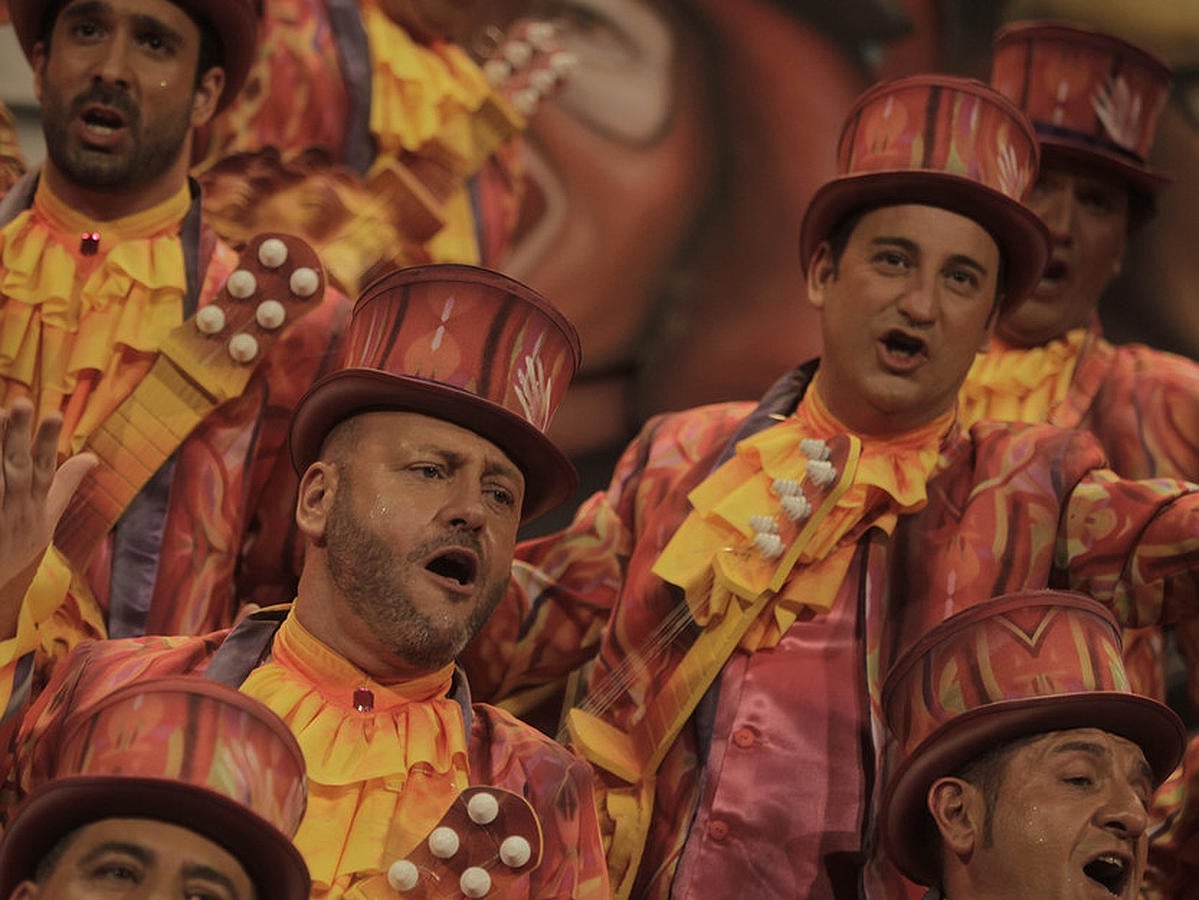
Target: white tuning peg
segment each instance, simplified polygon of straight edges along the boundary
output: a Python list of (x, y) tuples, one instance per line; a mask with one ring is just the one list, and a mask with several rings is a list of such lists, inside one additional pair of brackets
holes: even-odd
[(807, 463), (806, 467), (808, 476), (814, 483), (820, 487), (828, 487), (836, 481), (837, 475), (836, 471), (833, 465), (827, 461), (810, 459)]
[(416, 887), (419, 881), (419, 871), (416, 865), (408, 860), (397, 860), (390, 865), (387, 872), (387, 879), (390, 886), (395, 890), (399, 892), (409, 891)]
[(831, 451), (827, 443), (823, 440), (811, 438), (806, 438), (800, 441), (800, 449), (802, 453), (810, 459), (824, 461), (829, 459)]
[(799, 522), (807, 519), (811, 514), (812, 508), (810, 502), (801, 494), (787, 496), (781, 499), (780, 504), (785, 514), (793, 521)]
[(201, 334), (214, 335), (220, 333), (226, 326), (226, 317), (224, 312), (219, 306), (211, 305), (198, 310), (195, 316), (196, 325)]
[(785, 548), (782, 540), (777, 534), (762, 533), (758, 533), (753, 540), (755, 544), (765, 558), (770, 559), (775, 559), (782, 555)]
[(458, 834), (453, 829), (446, 826), (440, 826), (431, 833), (428, 839), (429, 850), (436, 858), (447, 859), (455, 855), (458, 851), (460, 843)]
[(253, 295), (257, 288), (257, 282), (253, 274), (245, 269), (239, 269), (232, 272), (226, 283), (226, 287), (230, 295), (237, 299), (246, 299)]
[(473, 866), (465, 869), (460, 877), (459, 888), (465, 896), (472, 899), (485, 897), (490, 891), (492, 883), (489, 873), (484, 868)]
[(312, 296), (319, 286), (319, 277), (314, 269), (308, 267), (299, 267), (290, 275), (289, 284), (291, 292), (296, 296), (304, 298)]
[(275, 330), (282, 325), (286, 317), (285, 309), (282, 304), (275, 300), (266, 300), (259, 304), (256, 310), (256, 320), (261, 327), (267, 330)]
[(251, 335), (242, 333), (233, 336), (230, 340), (228, 346), (228, 352), (235, 361), (241, 363), (249, 363), (257, 357), (259, 350), (258, 340)]
[(495, 820), (499, 812), (499, 805), (494, 795), (484, 792), (480, 792), (471, 797), (467, 805), (467, 811), (470, 818), (475, 824), (482, 825), (488, 824)]
[(528, 863), (532, 854), (532, 849), (527, 839), (519, 835), (511, 835), (502, 841), (499, 850), (500, 859), (507, 866), (511, 868), (519, 868)]
[(263, 266), (270, 269), (277, 269), (285, 263), (288, 257), (288, 250), (286, 244), (278, 238), (268, 238), (261, 243), (258, 252), (258, 259)]

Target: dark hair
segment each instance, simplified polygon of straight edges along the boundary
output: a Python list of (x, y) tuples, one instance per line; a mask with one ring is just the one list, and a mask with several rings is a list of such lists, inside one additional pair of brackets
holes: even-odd
[(33, 881), (37, 884), (42, 884), (49, 880), (71, 844), (82, 830), (82, 826), (61, 837), (39, 861), (35, 869)]
[[(199, 52), (193, 88), (199, 88), (203, 76), (212, 68), (223, 67), (225, 59), (223, 42), (215, 26), (208, 20), (200, 17), (193, 11), (179, 4), (175, 4), (186, 13), (199, 31)], [(50, 48), (51, 38), (57, 18), (69, 0), (53, 0), (45, 9), (39, 34), (48, 54)]]
[[(1039, 738), (1039, 733), (1002, 743), (985, 751), (956, 770), (951, 776), (970, 784), (982, 793), (984, 804), (984, 815), (982, 847), (990, 847), (994, 843), (994, 814), (1012, 756), (1022, 747)], [(923, 844), (936, 862), (932, 869), (941, 872), (940, 854), (942, 845), (940, 834), (931, 815), (926, 810), (919, 825), (925, 833)]]

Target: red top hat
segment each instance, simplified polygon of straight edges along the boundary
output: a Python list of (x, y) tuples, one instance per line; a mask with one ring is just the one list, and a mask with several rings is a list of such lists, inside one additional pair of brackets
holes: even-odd
[(372, 410), (401, 410), (421, 413), (457, 424), (491, 440), (511, 458), (527, 479), (522, 519), (526, 521), (565, 501), (578, 482), (572, 464), (544, 433), (580, 362), (580, 344), (576, 332), (564, 316), (532, 289), (500, 273), (468, 265), (444, 264), (397, 269), (368, 285), (358, 299), (348, 331), (340, 369), (322, 379), (301, 400), (292, 419), (290, 445), (293, 464), (301, 474), (317, 457), (326, 435), (341, 420)]
[[(222, 63), (226, 80), (217, 109), (221, 110), (231, 103), (244, 83), (257, 53), (258, 16), (256, 6), (257, 0), (169, 0), (194, 17), (210, 24), (220, 38), (223, 56)], [(11, 22), (24, 54), (32, 63), (32, 52), (35, 44), (47, 37), (52, 25), (48, 16), (57, 14), (69, 0), (8, 0)]]
[(1054, 22), (1021, 22), (1002, 28), (995, 37), (991, 85), (1021, 108), (1033, 122), (1041, 142), (1043, 159), (1067, 164), (1081, 162), (1099, 166), (1128, 181), (1136, 189), (1150, 194), (1169, 181), (1170, 177), (1146, 166), (1159, 115), (1167, 102), (1172, 79), (1171, 67), (1154, 55), (1119, 38), (1084, 27)]
[(1039, 219), (1020, 202), (1036, 176), (1039, 154), (1036, 136), (1028, 119), (1006, 99), (977, 80), (938, 75), (922, 75), (880, 82), (859, 97), (844, 124), (837, 150), (839, 177), (823, 185), (811, 199), (801, 227), (800, 253), (805, 271), (817, 247), (850, 214), (883, 206), (917, 204), (941, 207), (975, 220), (991, 233), (1003, 253), (1007, 274), (1005, 308), (1022, 299), (1036, 286), (1048, 257), (1048, 234)]
[(32, 878), (38, 864), (63, 836), (87, 824), (109, 818), (146, 818), (180, 825), (220, 845), (241, 862), (261, 897), (307, 900), (311, 885), (305, 862), (291, 842), (306, 808), (305, 762), (297, 742), (284, 723), (260, 703), (230, 687), (203, 678), (182, 676), (135, 682), (117, 690), (86, 711), (68, 716), (57, 739), (33, 748), (47, 773), (18, 807), (0, 842), (0, 897), (8, 897), (21, 881)]
[(921, 884), (933, 884), (939, 867), (919, 823), (927, 818), (926, 796), (936, 779), (952, 774), (984, 752), (1015, 739), (1047, 732), (1092, 726), (1139, 744), (1159, 783), (1171, 773), (1182, 757), (1186, 733), (1180, 719), (1165, 705), (1130, 692), (1124, 667), (1119, 627), (1106, 608), (1086, 595), (1056, 591), (1032, 591), (995, 598), (950, 617), (919, 639), (889, 671), (882, 692), (883, 711), (898, 751), (898, 764), (886, 786), (881, 815), (883, 841), (895, 864), (910, 878)]

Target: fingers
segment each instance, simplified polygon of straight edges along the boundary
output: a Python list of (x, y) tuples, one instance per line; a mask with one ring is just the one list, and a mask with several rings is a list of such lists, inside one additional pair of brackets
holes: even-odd
[(4, 502), (28, 495), (32, 481), (32, 460), (30, 448), (31, 427), (33, 416), (32, 404), (26, 399), (20, 398), (6, 411), (2, 453), (0, 457), (0, 491)]
[(48, 492), (46, 504), (46, 515), (51, 528), (57, 525), (71, 498), (88, 472), (98, 464), (98, 459), (93, 453), (82, 453), (69, 458), (53, 474), (53, 479)]

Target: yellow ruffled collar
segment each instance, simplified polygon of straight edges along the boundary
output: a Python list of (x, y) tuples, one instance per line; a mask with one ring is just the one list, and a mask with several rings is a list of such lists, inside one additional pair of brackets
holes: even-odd
[(994, 338), (991, 350), (977, 355), (959, 395), (960, 418), (964, 428), (984, 420), (1013, 421), (1034, 423), (1048, 421), (1053, 411), (1067, 395), (1078, 360), (1092, 329), (1078, 328), (1047, 344), (1030, 348), (1011, 348)]
[[(0, 231), (0, 402), (9, 404), (15, 396), (28, 396), (40, 417), (62, 409), (66, 418), (61, 443), (63, 453), (79, 451), (90, 432), (119, 404), (148, 369), (167, 334), (182, 321), (186, 276), (183, 251), (178, 232), (191, 200), (186, 184), (172, 199), (134, 215), (97, 224), (67, 207), (41, 180), (31, 206)], [(83, 255), (80, 233), (99, 231), (100, 242), (95, 255)]]
[(884, 439), (865, 439), (853, 434), (829, 412), (819, 395), (819, 372), (793, 416), (737, 444), (735, 455), (689, 494), (693, 509), (654, 565), (655, 574), (683, 588), (694, 618), (702, 624), (724, 615), (735, 597), (742, 609), (768, 593), (775, 596), (761, 620), (740, 642), (747, 651), (774, 645), (805, 606), (820, 611), (831, 609), (861, 533), (871, 527), (892, 533), (899, 515), (919, 510), (927, 503), (926, 483), (937, 464), (944, 441), (956, 428), (952, 410), (922, 428)]
[[(406, 856), (429, 832), (469, 780), (466, 730), (461, 706), (449, 696), (453, 666), (403, 684), (385, 685), (373, 680), (310, 633), (291, 612), (274, 637), (271, 660), (254, 670), (240, 688), (278, 714), (297, 738), (306, 760), (309, 785), (308, 811), (295, 840), (318, 887), (325, 888), (351, 878), (385, 871), (390, 862)], [(374, 708), (363, 713), (354, 706), (354, 691), (363, 688), (373, 693)]]

